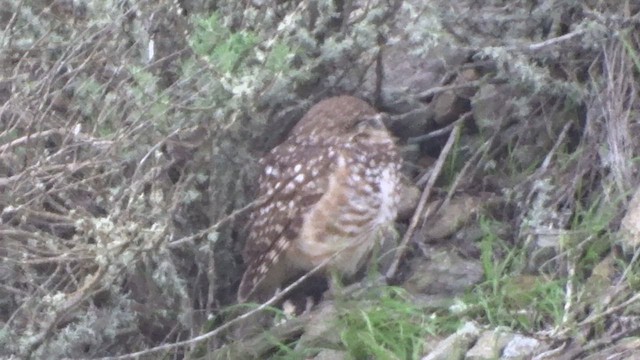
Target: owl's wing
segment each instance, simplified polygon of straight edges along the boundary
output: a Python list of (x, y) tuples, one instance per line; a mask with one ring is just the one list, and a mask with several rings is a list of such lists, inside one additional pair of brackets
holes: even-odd
[(248, 236), (243, 253), (247, 268), (243, 276), (238, 292), (238, 301), (243, 302), (250, 298), (274, 271), (287, 271), (278, 267), (282, 256), (300, 232), (304, 216), (320, 199), (327, 189), (328, 183), (328, 174), (332, 171), (334, 154), (321, 144), (294, 144), (285, 143), (273, 149), (261, 162), (264, 171), (260, 177), (259, 197), (267, 197), (264, 202), (253, 210), (248, 222)]

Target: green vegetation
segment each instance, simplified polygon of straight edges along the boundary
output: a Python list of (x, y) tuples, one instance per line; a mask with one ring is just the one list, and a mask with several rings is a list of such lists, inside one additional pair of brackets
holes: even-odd
[[(639, 219), (640, 66), (639, 5), (629, 0), (590, 1), (462, 0), (453, 7), (450, 1), (227, 1), (7, 1), (0, 10), (0, 358), (97, 358), (146, 352), (141, 358), (205, 358), (250, 348), (266, 358), (308, 358), (328, 348), (353, 359), (418, 359), (438, 347), (434, 343), (457, 332), (461, 324), (474, 321), (482, 330), (506, 326), (507, 331), (579, 346), (583, 357), (610, 346), (601, 339), (624, 339), (637, 334), (640, 316)], [(307, 323), (323, 304), (298, 317), (287, 316), (278, 303), (263, 316), (265, 331), (242, 339), (241, 324), (226, 325), (240, 313), (257, 307), (237, 306), (235, 292), (244, 267), (240, 256), (246, 214), (233, 212), (251, 203), (257, 180), (257, 159), (276, 145), (310, 105), (336, 94), (355, 94), (389, 114), (389, 124), (401, 145), (412, 143), (405, 153), (405, 176), (419, 198), (430, 172), (438, 180), (428, 199), (444, 206), (430, 217), (451, 224), (439, 239), (425, 235), (435, 226), (410, 207), (396, 225), (401, 236), (413, 230), (393, 286), (373, 286), (361, 296), (334, 299), (323, 339), (306, 342)], [(456, 121), (465, 115), (460, 134), (440, 171), (432, 167)], [(407, 279), (423, 276), (431, 282), (408, 290)], [(459, 197), (455, 211), (442, 215)], [(377, 264), (367, 276), (376, 277)], [(443, 128), (437, 136), (424, 136)]]
[[(484, 282), (475, 287), (465, 300), (476, 313), (473, 318), (483, 317), (494, 326), (502, 325), (527, 332), (534, 332), (550, 326), (559, 325), (562, 320), (566, 280), (561, 277), (549, 278), (542, 276), (527, 276), (522, 273), (527, 265), (528, 254), (526, 249), (510, 245), (490, 231), (489, 227), (484, 225), (485, 233), (480, 244), (481, 260), (486, 278)], [(487, 224), (486, 220), (480, 223)]]
[(373, 300), (362, 302), (356, 302), (339, 306), (339, 324), (336, 328), (341, 329), (340, 339), (348, 354), (354, 359), (360, 359), (372, 356), (378, 359), (418, 359), (422, 355), (425, 338), (429, 333), (434, 331), (434, 325), (429, 322), (425, 313), (411, 302), (410, 297), (403, 293), (403, 289), (393, 288), (379, 289), (380, 295)]

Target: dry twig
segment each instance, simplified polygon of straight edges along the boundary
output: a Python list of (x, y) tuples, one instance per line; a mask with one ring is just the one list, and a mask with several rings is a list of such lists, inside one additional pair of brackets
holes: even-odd
[(402, 239), (394, 258), (386, 274), (386, 279), (393, 279), (395, 275), (401, 260), (408, 249), (408, 245), (419, 222), (422, 221), (430, 215), (428, 214), (423, 214), (424, 208), (428, 200), (436, 180), (439, 176), (445, 161), (451, 150), (455, 141), (458, 137), (461, 126), (460, 121), (453, 129), (435, 165), (431, 176), (422, 194), (408, 228)]

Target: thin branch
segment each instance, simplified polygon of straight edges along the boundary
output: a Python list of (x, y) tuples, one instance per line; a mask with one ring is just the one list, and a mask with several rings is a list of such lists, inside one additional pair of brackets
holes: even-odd
[(553, 157), (563, 143), (569, 129), (573, 122), (569, 121), (564, 126), (557, 140), (552, 148), (546, 156), (539, 169), (543, 171), (547, 169), (550, 164)]
[(470, 118), (474, 114), (470, 111), (469, 111), (460, 116), (460, 118), (448, 125), (440, 129), (430, 132), (426, 134), (414, 137), (408, 138), (407, 141), (408, 144), (413, 144), (420, 143), (445, 134), (451, 131), (457, 125), (464, 122)]
[(470, 81), (462, 84), (458, 84), (441, 86), (433, 87), (420, 93), (414, 96), (419, 99), (424, 99), (443, 92), (462, 89), (477, 87), (481, 86), (485, 82), (480, 80), (476, 80), (474, 81)]
[(393, 261), (386, 274), (386, 279), (392, 279), (396, 274), (400, 261), (404, 256), (408, 248), (408, 244), (411, 239), (420, 220), (427, 217), (423, 212), (436, 180), (440, 174), (446, 158), (447, 158), (460, 131), (462, 122), (457, 122), (452, 131), (436, 163), (432, 174), (422, 194), (409, 226), (399, 246)]
[(225, 216), (221, 219), (211, 226), (196, 233), (171, 242), (167, 246), (170, 248), (175, 248), (181, 246), (182, 244), (190, 242), (207, 234), (211, 232), (215, 231), (223, 225), (233, 220), (238, 216), (248, 211), (265, 203), (270, 197), (268, 196), (263, 196), (259, 198)]
[(545, 48), (557, 45), (583, 35), (588, 31), (582, 29), (580, 30), (576, 30), (572, 32), (557, 37), (551, 38), (541, 42), (525, 45), (518, 45), (505, 47), (505, 50), (510, 51), (518, 50), (521, 51), (527, 51), (532, 52), (539, 51)]
[(273, 305), (313, 275), (323, 268), (341, 252), (341, 250), (331, 257), (326, 259), (321, 263), (284, 289), (276, 294), (270, 299), (254, 309), (243, 314), (225, 323), (213, 330), (201, 335), (194, 337), (190, 339), (169, 344), (166, 344), (140, 351), (119, 356), (101, 358), (101, 360), (116, 360), (131, 359), (163, 351), (168, 351), (180, 347), (193, 345), (199, 342), (210, 339), (218, 335), (232, 326), (241, 322)]

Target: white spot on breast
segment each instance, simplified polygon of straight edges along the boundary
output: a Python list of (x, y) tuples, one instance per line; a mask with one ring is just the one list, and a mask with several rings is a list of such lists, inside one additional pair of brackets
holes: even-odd
[(296, 164), (294, 167), (293, 171), (297, 173), (301, 170), (302, 166), (301, 164)]
[(284, 190), (284, 193), (289, 194), (287, 193), (292, 193), (295, 189), (295, 183), (293, 182), (289, 182), (286, 186)]
[(378, 218), (379, 223), (386, 223), (395, 219), (397, 215), (396, 190), (399, 181), (396, 174), (391, 167), (386, 167), (381, 173), (378, 185), (379, 184), (380, 193), (379, 194), (381, 206), (379, 211)]
[(304, 174), (300, 173), (302, 174), (298, 174), (294, 179), (294, 181), (298, 183), (302, 183), (303, 182), (305, 178)]
[(267, 257), (270, 262), (272, 262), (276, 259), (277, 255), (278, 255), (276, 251), (270, 251), (267, 256)]
[(258, 271), (261, 274), (266, 274), (269, 269), (269, 267), (264, 263), (263, 263), (259, 266)]

